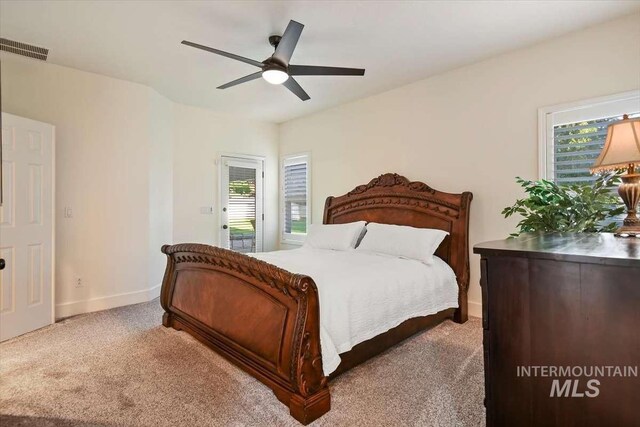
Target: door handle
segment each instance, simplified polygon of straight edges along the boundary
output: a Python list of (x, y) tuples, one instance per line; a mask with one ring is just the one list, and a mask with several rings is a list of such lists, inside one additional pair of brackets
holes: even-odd
[(3, 270), (5, 267), (5, 260), (0, 258), (0, 270)]
[(221, 227), (226, 230), (227, 228), (228, 230), (228, 226), (226, 224)]

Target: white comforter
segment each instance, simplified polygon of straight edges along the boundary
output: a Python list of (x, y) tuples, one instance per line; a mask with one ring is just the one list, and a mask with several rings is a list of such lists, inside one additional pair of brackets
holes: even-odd
[(357, 251), (335, 251), (304, 247), (299, 249), (255, 254), (255, 257), (295, 273), (305, 274), (313, 278), (319, 290), (322, 358), (324, 371), (327, 376), (341, 364), (339, 354), (350, 350), (356, 345), (388, 330), (411, 318), (433, 314), (445, 309), (458, 306), (458, 288), (453, 270), (438, 257), (431, 266), (417, 261)]

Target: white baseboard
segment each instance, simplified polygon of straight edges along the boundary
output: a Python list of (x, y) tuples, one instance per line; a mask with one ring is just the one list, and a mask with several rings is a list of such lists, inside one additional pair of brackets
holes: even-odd
[(160, 295), (161, 283), (148, 289), (102, 297), (93, 298), (86, 300), (63, 303), (55, 305), (55, 319), (64, 318), (80, 314), (98, 311), (127, 305), (145, 302), (152, 300)]
[(482, 318), (482, 304), (479, 302), (468, 301), (468, 312), (469, 316), (475, 317)]

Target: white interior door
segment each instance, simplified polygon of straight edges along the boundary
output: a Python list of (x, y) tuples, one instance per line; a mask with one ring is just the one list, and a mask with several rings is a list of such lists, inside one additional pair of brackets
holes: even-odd
[(225, 248), (245, 253), (262, 252), (263, 232), (263, 161), (258, 159), (241, 158), (222, 156), (221, 161), (221, 219), (221, 244)]
[(53, 323), (54, 319), (53, 300), (53, 261), (54, 147), (54, 126), (2, 112), (2, 178), (3, 198), (0, 210), (0, 258), (4, 260), (4, 267), (0, 272), (0, 342)]

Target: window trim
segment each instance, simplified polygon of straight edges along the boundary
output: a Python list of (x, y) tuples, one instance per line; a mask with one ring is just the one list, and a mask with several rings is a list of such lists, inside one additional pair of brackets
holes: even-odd
[[(538, 109), (538, 179), (546, 179), (553, 180), (553, 159), (548, 156), (553, 152), (553, 126), (574, 121), (596, 119), (610, 114), (605, 110), (613, 107), (609, 104), (618, 103), (627, 103), (640, 102), (640, 90), (634, 90), (625, 92), (573, 102), (543, 107)], [(584, 110), (591, 110), (588, 114)]]
[(284, 233), (284, 195), (284, 167), (294, 159), (305, 158), (307, 166), (307, 175), (306, 190), (307, 194), (306, 213), (306, 223), (307, 231), (311, 223), (311, 178), (312, 174), (311, 159), (311, 152), (307, 151), (283, 155), (280, 158), (279, 197), (279, 228), (280, 244), (301, 246), (304, 242), (306, 235), (300, 235), (296, 236), (291, 234)]

